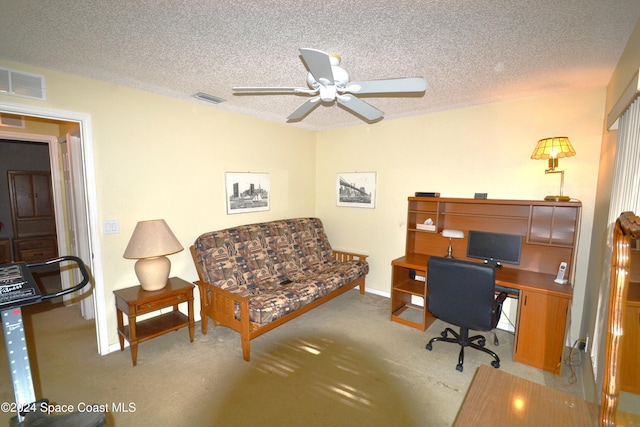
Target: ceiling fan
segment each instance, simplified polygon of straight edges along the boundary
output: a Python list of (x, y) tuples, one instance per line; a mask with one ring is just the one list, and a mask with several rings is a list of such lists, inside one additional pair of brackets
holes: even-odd
[(232, 87), (233, 91), (239, 94), (291, 93), (297, 95), (306, 95), (313, 96), (287, 117), (288, 121), (299, 121), (321, 104), (330, 105), (337, 104), (368, 122), (374, 122), (383, 118), (383, 112), (358, 98), (356, 95), (383, 94), (394, 94), (398, 95), (425, 92), (427, 85), (426, 80), (422, 78), (405, 78), (350, 82), (348, 72), (339, 66), (341, 59), (338, 55), (330, 54), (314, 49), (301, 48), (300, 52), (303, 60), (309, 70), (307, 78), (308, 88), (302, 87)]

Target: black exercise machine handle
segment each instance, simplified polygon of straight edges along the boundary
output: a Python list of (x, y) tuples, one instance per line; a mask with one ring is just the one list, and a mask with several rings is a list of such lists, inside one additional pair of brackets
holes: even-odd
[(85, 265), (81, 259), (75, 256), (67, 255), (68, 256), (63, 256), (53, 259), (45, 261), (26, 264), (27, 268), (43, 266), (70, 261), (76, 263), (82, 275), (82, 281), (73, 287), (55, 293), (42, 295), (41, 300), (47, 300), (71, 293), (81, 289), (89, 283), (90, 277)]

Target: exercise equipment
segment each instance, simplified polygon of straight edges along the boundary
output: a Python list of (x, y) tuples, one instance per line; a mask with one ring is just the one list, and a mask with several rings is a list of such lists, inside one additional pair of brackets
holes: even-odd
[[(63, 256), (46, 261), (26, 264), (22, 262), (0, 265), (0, 316), (4, 333), (5, 342), (15, 399), (14, 403), (7, 403), (17, 414), (10, 421), (10, 427), (47, 426), (101, 427), (106, 424), (105, 413), (76, 412), (60, 415), (49, 414), (49, 401), (45, 399), (36, 400), (25, 334), (21, 307), (42, 302), (80, 290), (89, 283), (89, 275), (82, 260), (74, 256)], [(80, 283), (68, 289), (48, 294), (43, 294), (37, 284), (30, 269), (58, 264), (67, 262), (75, 263), (82, 276)]]

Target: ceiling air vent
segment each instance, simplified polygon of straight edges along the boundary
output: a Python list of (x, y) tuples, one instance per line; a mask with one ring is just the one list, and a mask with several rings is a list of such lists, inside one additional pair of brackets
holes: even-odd
[(214, 103), (215, 104), (220, 103), (225, 101), (224, 99), (213, 95), (202, 92), (199, 92), (193, 95), (193, 96), (198, 99), (208, 102)]
[(44, 76), (30, 73), (3, 68), (0, 68), (0, 93), (20, 97), (41, 100), (46, 100), (46, 91), (45, 87)]

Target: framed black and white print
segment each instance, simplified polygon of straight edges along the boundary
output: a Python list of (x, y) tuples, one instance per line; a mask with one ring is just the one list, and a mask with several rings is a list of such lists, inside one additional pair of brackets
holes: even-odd
[(261, 211), (266, 211), (270, 209), (270, 177), (268, 173), (236, 172), (225, 172), (225, 179), (227, 210), (227, 214), (243, 213)]
[(375, 208), (376, 176), (376, 172), (355, 172), (351, 173), (339, 173), (337, 176), (336, 188), (337, 198), (337, 206), (348, 207)]

